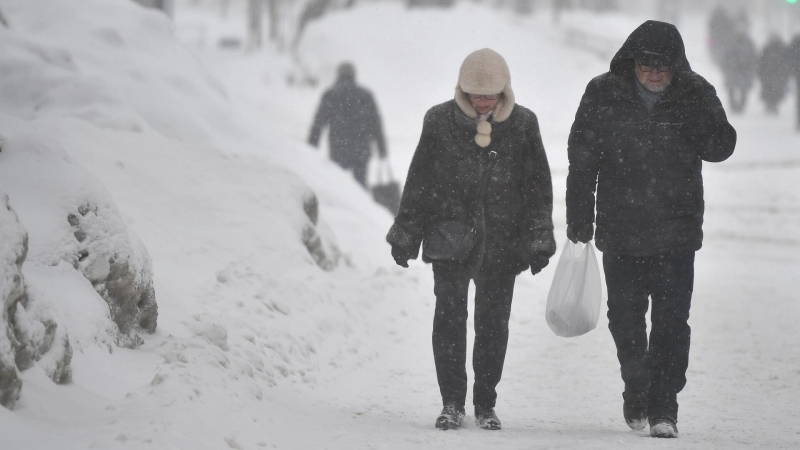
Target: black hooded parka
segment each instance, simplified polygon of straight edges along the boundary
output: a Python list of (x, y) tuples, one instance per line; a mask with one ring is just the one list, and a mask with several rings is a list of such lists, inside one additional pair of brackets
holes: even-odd
[[(569, 168), (566, 197), (568, 226), (575, 227), (591, 225), (596, 216), (596, 247), (604, 252), (629, 255), (653, 255), (673, 251), (695, 251), (701, 249), (704, 206), (703, 194), (702, 161), (717, 162), (727, 159), (733, 153), (737, 134), (730, 124), (712, 85), (691, 70), (680, 34), (674, 25), (649, 20), (632, 33), (611, 61), (610, 71), (593, 79), (587, 86), (570, 133), (568, 146)], [(673, 81), (650, 112), (637, 92), (634, 65), (635, 58), (672, 65)]]
[[(517, 104), (506, 121), (492, 123), (491, 142), (485, 149), (475, 143), (476, 121), (465, 115), (454, 100), (432, 107), (425, 115), (421, 137), (410, 166), (398, 214), (387, 236), (388, 243), (400, 248), (412, 258), (416, 258), (422, 241), (443, 221), (456, 220), (466, 224), (475, 223), (478, 241), (469, 262), (476, 276), (489, 277), (515, 275), (526, 269), (533, 258), (539, 256), (548, 258), (554, 254), (556, 246), (553, 236), (551, 176), (535, 113)], [(489, 154), (494, 151), (498, 154), (487, 184), (483, 205), (475, 203), (483, 172), (489, 164)], [(430, 262), (423, 254), (424, 262)]]

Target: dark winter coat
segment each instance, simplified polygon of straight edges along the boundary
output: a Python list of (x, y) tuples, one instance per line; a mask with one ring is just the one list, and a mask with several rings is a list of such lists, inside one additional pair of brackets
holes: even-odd
[[(568, 149), (569, 165), (566, 200), (568, 225), (574, 227), (591, 225), (595, 218), (595, 190), (597, 198), (596, 247), (605, 252), (633, 255), (651, 255), (671, 251), (696, 251), (702, 246), (703, 201), (702, 161), (718, 162), (727, 159), (735, 149), (736, 133), (728, 121), (714, 88), (703, 78), (691, 71), (678, 30), (671, 24), (649, 21), (634, 31), (612, 60), (610, 71), (593, 79), (587, 86), (570, 133)], [(633, 59), (644, 48), (669, 57), (675, 74), (671, 84), (650, 114), (635, 90)]]
[(386, 157), (386, 147), (382, 129), (381, 120), (375, 101), (369, 91), (357, 85), (354, 80), (345, 77), (339, 79), (335, 85), (324, 94), (314, 120), (309, 138), (309, 143), (314, 146), (318, 145), (321, 133), (326, 126), (330, 126), (329, 135), (330, 158), (344, 167), (354, 167), (367, 164), (371, 156), (370, 144), (374, 140), (377, 144), (380, 157)]
[(784, 43), (778, 38), (772, 38), (762, 51), (758, 69), (761, 86), (761, 97), (767, 105), (775, 106), (785, 97), (788, 87), (791, 69), (791, 63), (788, 57), (788, 49)]
[[(793, 76), (797, 79), (800, 79), (800, 34), (796, 34), (792, 40), (789, 46), (789, 59), (791, 63), (791, 68)], [(800, 87), (797, 87), (798, 94), (800, 94)]]
[[(422, 240), (442, 221), (455, 220), (468, 224), (476, 217), (478, 242), (471, 262), (478, 276), (499, 276), (519, 273), (527, 268), (532, 258), (542, 256), (549, 258), (555, 251), (552, 218), (552, 185), (550, 172), (535, 113), (516, 104), (507, 120), (492, 124), (491, 142), (487, 148), (481, 148), (475, 142), (476, 122), (463, 113), (455, 101), (451, 100), (430, 109), (425, 116), (421, 138), (412, 160), (402, 198), (400, 210), (386, 240), (413, 258), (417, 257)], [(496, 161), (487, 184), (483, 205), (473, 208), (483, 172), (492, 151), (497, 152)], [(423, 261), (431, 262), (424, 256)]]

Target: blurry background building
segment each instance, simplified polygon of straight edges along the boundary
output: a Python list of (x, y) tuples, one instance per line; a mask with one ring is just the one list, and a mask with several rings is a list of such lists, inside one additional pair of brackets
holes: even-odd
[[(746, 101), (751, 92), (765, 100), (767, 109), (774, 111), (784, 97), (792, 98), (797, 91), (794, 73), (775, 73), (769, 68), (756, 80), (751, 54), (752, 46), (760, 59), (769, 40), (773, 40), (773, 47), (783, 44), (787, 48), (800, 31), (800, 0), (133, 0), (150, 7), (160, 9), (172, 17), (198, 6), (215, 8), (228, 25), (211, 29), (201, 23), (189, 25), (187, 20), (178, 20), (177, 32), (184, 41), (194, 41), (200, 46), (215, 46), (234, 51), (255, 52), (267, 47), (273, 52), (290, 55), (291, 66), (286, 69), (285, 81), (290, 85), (312, 87), (331, 82), (327, 73), (312, 65), (300, 49), (310, 29), (330, 16), (363, 6), (391, 3), (422, 12), (438, 13), (450, 9), (478, 5), (504, 10), (519, 17), (542, 15), (563, 26), (562, 32), (569, 44), (606, 59), (624, 36), (618, 36), (615, 29), (599, 36), (592, 24), (602, 15), (607, 14), (661, 20), (687, 27), (691, 17), (706, 16), (705, 46), (717, 68), (724, 73), (736, 72), (737, 77), (726, 76), (725, 97), (730, 98), (733, 112), (744, 110), (744, 104), (758, 104), (757, 99)], [(772, 49), (766, 59), (775, 59)], [(792, 72), (788, 66), (777, 72)], [(561, 21), (568, 14), (572, 15), (570, 21)], [(733, 45), (734, 40), (748, 45)]]
[[(251, 36), (242, 40), (249, 42), (248, 48), (260, 47), (266, 39), (284, 48), (298, 44), (306, 27), (312, 22), (332, 12), (364, 3), (402, 3), (411, 8), (437, 7), (442, 8), (456, 7), (463, 3), (481, 3), (500, 8), (508, 8), (519, 14), (530, 14), (543, 11), (556, 15), (567, 10), (583, 10), (601, 13), (613, 11), (645, 16), (678, 24), (682, 14), (687, 12), (708, 11), (715, 7), (720, 7), (732, 14), (742, 14), (763, 22), (766, 27), (788, 39), (795, 32), (800, 31), (800, 3), (796, 0), (575, 0), (190, 0), (191, 3), (218, 3), (221, 16), (226, 16), (237, 4), (246, 4), (248, 34), (258, 34), (258, 37)], [(174, 11), (175, 0), (134, 0), (146, 6), (161, 9), (171, 16)]]

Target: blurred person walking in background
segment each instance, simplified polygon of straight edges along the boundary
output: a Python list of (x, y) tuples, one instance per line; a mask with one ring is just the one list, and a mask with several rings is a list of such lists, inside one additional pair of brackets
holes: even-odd
[(758, 61), (758, 55), (754, 43), (743, 27), (736, 30), (726, 48), (725, 55), (721, 63), (722, 70), (729, 96), (731, 107), (734, 112), (740, 112), (744, 110), (749, 92), (755, 80)]
[(396, 264), (408, 268), (408, 260), (417, 258), (423, 240), (422, 260), (433, 263), (436, 303), (432, 337), (433, 351), (443, 408), (435, 423), (437, 429), (459, 428), (464, 418), (467, 389), (466, 357), (467, 339), (468, 291), (470, 280), (475, 282), (475, 324), (473, 401), (476, 424), (483, 429), (500, 430), (501, 423), (494, 410), (508, 342), (508, 325), (516, 276), (529, 267), (534, 276), (547, 265), (556, 248), (553, 233), (551, 176), (535, 113), (516, 103), (508, 67), (503, 57), (491, 49), (482, 49), (469, 54), (461, 65), (454, 99), (433, 107), (425, 115), (421, 137), (410, 166), (399, 212), (387, 236)]
[(762, 51), (759, 63), (758, 72), (761, 85), (761, 97), (765, 104), (767, 112), (771, 114), (778, 114), (778, 106), (785, 96), (787, 91), (790, 72), (790, 64), (788, 60), (788, 50), (779, 36), (772, 36), (767, 44)]
[[(587, 243), (593, 238), (596, 206), (596, 247), (601, 250), (608, 293), (608, 326), (615, 342), (624, 386), (623, 415), (630, 429), (643, 429), (649, 421), (651, 437), (677, 438), (678, 394), (685, 386), (690, 342), (689, 313), (694, 281), (694, 257), (702, 244), (703, 200), (702, 161), (719, 162), (731, 156), (737, 139), (712, 85), (691, 70), (680, 33), (674, 25), (648, 20), (632, 33), (611, 61), (610, 71), (593, 79), (587, 86), (570, 133), (568, 147), (569, 166), (566, 197), (568, 239)], [(648, 296), (652, 299), (651, 330), (648, 343), (646, 315), (649, 305)]]
[(338, 67), (338, 77), (336, 83), (324, 93), (313, 122), (308, 141), (313, 146), (318, 147), (322, 131), (326, 126), (330, 126), (329, 135), (330, 158), (344, 169), (353, 171), (354, 176), (359, 183), (366, 188), (367, 168), (372, 155), (371, 142), (377, 143), (379, 157), (384, 160), (387, 155), (386, 145), (383, 133), (381, 118), (372, 95), (368, 90), (356, 84), (356, 75), (354, 66), (350, 63), (345, 62)]
[(708, 25), (708, 43), (709, 49), (713, 62), (718, 66), (722, 67), (733, 36), (734, 25), (735, 21), (731, 17), (725, 8), (721, 5), (717, 5), (712, 11)]
[(797, 33), (793, 38), (789, 47), (789, 57), (795, 83), (796, 109), (796, 126), (798, 131), (800, 131), (800, 33)]

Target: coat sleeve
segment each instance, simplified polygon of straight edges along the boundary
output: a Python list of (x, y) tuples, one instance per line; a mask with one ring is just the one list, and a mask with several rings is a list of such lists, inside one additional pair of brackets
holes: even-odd
[(313, 121), (311, 129), (309, 134), (308, 143), (314, 147), (318, 146), (322, 131), (330, 122), (332, 113), (330, 93), (326, 92), (323, 96)]
[(694, 128), (691, 133), (700, 158), (705, 161), (712, 162), (722, 162), (731, 156), (734, 150), (737, 139), (736, 131), (729, 123), (725, 112), (713, 86), (709, 83), (704, 81), (704, 93), (698, 108), (698, 116), (688, 122), (689, 126)]
[(549, 258), (555, 253), (556, 247), (553, 232), (552, 212), (553, 208), (553, 197), (551, 173), (538, 125), (538, 121), (534, 114), (532, 123), (528, 125), (526, 156), (524, 160), (523, 167), (525, 174), (522, 189), (522, 195), (524, 203), (522, 227), (525, 249), (529, 261), (536, 256), (545, 256)]
[(430, 111), (425, 116), (421, 138), (413, 156), (406, 180), (399, 210), (394, 222), (385, 239), (392, 245), (400, 247), (413, 259), (417, 258), (422, 239), (430, 233), (438, 220), (435, 204), (436, 177), (433, 154), (436, 144), (434, 120)]
[(568, 154), (569, 166), (567, 180), (566, 205), (567, 211), (567, 225), (577, 227), (594, 223), (595, 197), (601, 154), (597, 147), (600, 130), (596, 118), (598, 112), (596, 91), (593, 87), (594, 80), (589, 85), (582, 99), (569, 134), (568, 145)]

